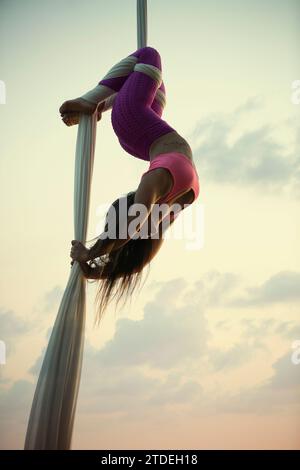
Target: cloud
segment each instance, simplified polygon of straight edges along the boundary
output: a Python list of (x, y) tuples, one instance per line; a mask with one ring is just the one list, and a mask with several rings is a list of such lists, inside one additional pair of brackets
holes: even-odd
[(295, 324), (295, 322), (291, 321), (286, 321), (278, 323), (276, 328), (275, 333), (279, 334), (284, 337), (293, 340), (300, 339), (300, 324)]
[(33, 389), (33, 385), (29, 381), (23, 380), (18, 380), (12, 384), (10, 388), (0, 388), (0, 403), (1, 415), (4, 420), (10, 417), (12, 410), (14, 410), (14, 414), (20, 411), (23, 413), (24, 407), (30, 403), (31, 396)]
[(212, 349), (209, 353), (209, 359), (214, 369), (218, 371), (236, 368), (240, 366), (252, 358), (254, 350), (252, 345), (248, 341), (243, 343), (239, 343), (234, 345), (230, 348), (226, 350), (216, 349)]
[[(300, 391), (300, 369), (299, 365), (295, 365), (292, 361), (292, 349), (287, 353), (278, 359), (273, 365), (274, 374), (268, 382), (268, 386), (275, 390), (288, 390), (297, 389)], [(300, 403), (300, 392), (298, 398)]]
[(36, 376), (39, 374), (43, 361), (46, 349), (47, 348), (44, 348), (41, 354), (37, 359), (36, 361), (28, 371), (31, 375)]
[[(117, 321), (115, 334), (112, 340), (107, 343), (104, 348), (97, 353), (96, 362), (107, 367), (146, 364), (154, 368), (167, 369), (187, 360), (199, 357), (205, 348), (208, 334), (203, 310), (193, 300), (194, 296), (192, 292), (189, 293), (189, 302), (182, 302), (181, 298), (185, 298), (185, 282), (175, 280), (167, 283), (158, 293), (156, 298), (152, 301), (147, 303), (144, 310), (144, 315), (141, 320), (121, 319)], [(171, 295), (165, 296), (167, 291)]]
[[(31, 375), (36, 376), (38, 376), (39, 373), (42, 365), (46, 350), (46, 346), (44, 349), (43, 347), (42, 353), (38, 357), (33, 365), (28, 371)], [(49, 340), (53, 329), (53, 327), (52, 327), (50, 328), (49, 328), (46, 334), (46, 339)]]
[[(240, 283), (240, 277), (234, 273), (226, 272), (221, 273), (215, 269), (202, 274), (201, 278), (194, 282), (186, 291), (183, 295), (183, 300), (188, 304), (192, 301), (198, 305), (203, 310), (208, 307), (216, 307), (224, 305), (228, 300)], [(176, 299), (176, 292), (174, 292), (170, 298)]]
[(60, 302), (63, 295), (63, 289), (59, 286), (54, 286), (50, 291), (46, 292), (46, 293), (43, 300), (44, 302), (44, 311), (46, 312), (50, 312), (54, 309), (58, 307), (59, 302)]
[(9, 310), (0, 310), (0, 340), (4, 341), (6, 348), (6, 356), (9, 356), (12, 352), (16, 350), (17, 344), (19, 339), (21, 339), (24, 335), (29, 333), (31, 328), (31, 324), (29, 321), (25, 321), (21, 318), (16, 315), (13, 311)]
[[(266, 126), (245, 132), (232, 143), (231, 138), (232, 134), (236, 129), (239, 121), (261, 105), (257, 99), (252, 99), (239, 107), (231, 114), (210, 116), (200, 121), (192, 134), (195, 161), (203, 177), (220, 184), (251, 185), (259, 186), (264, 190), (277, 190), (281, 191), (290, 184), (299, 187), (300, 179), (300, 145), (299, 138), (295, 139), (296, 143), (293, 151), (287, 152), (286, 148), (274, 140), (272, 136), (273, 128)], [(298, 128), (293, 130), (296, 136), (300, 133)]]
[(162, 405), (185, 404), (193, 404), (195, 400), (199, 400), (203, 392), (200, 384), (194, 380), (189, 380), (181, 384), (179, 380), (174, 381), (172, 377), (168, 376), (167, 380), (161, 384), (157, 389), (155, 394), (148, 401), (148, 405)]
[[(104, 414), (119, 413), (134, 416), (151, 413), (152, 408), (165, 408), (171, 405), (192, 406), (193, 401), (202, 393), (201, 385), (187, 373), (191, 366), (200, 360), (207, 347), (208, 331), (203, 309), (198, 306), (195, 300), (195, 292), (184, 279), (175, 279), (169, 282), (156, 284), (156, 292), (153, 299), (144, 306), (144, 316), (138, 320), (124, 318), (117, 320), (114, 336), (99, 350), (87, 343), (85, 347), (79, 404), (80, 411), (87, 413), (100, 413)], [(40, 369), (44, 350), (28, 372), (36, 376)], [(189, 302), (185, 301), (188, 294)]]
[(294, 412), (300, 412), (300, 366), (294, 365), (291, 359), (292, 353), (292, 349), (275, 361), (272, 366), (273, 372), (270, 378), (262, 384), (252, 388), (242, 390), (238, 395), (223, 397), (218, 405), (218, 409), (224, 411), (232, 413), (253, 413), (264, 414), (274, 412), (280, 412), (289, 410), (294, 407)]
[[(0, 340), (4, 341), (6, 345), (8, 355), (16, 351), (18, 352), (18, 341), (22, 339), (23, 340), (25, 335), (32, 334), (36, 332), (41, 327), (34, 321), (27, 317), (25, 319), (18, 315), (12, 310), (2, 308), (0, 311)], [(33, 308), (33, 311), (38, 313), (39, 317), (41, 311), (48, 312), (56, 308), (62, 296), (63, 292), (59, 286), (56, 286), (44, 294), (41, 301)], [(52, 328), (48, 328), (47, 336), (52, 332)], [(47, 319), (47, 323), (49, 323), (49, 319)]]
[(1, 338), (4, 340), (14, 338), (28, 332), (30, 328), (29, 323), (16, 315), (13, 311), (9, 310), (0, 310), (0, 326)]
[[(268, 351), (268, 347), (266, 345), (266, 338), (272, 335), (274, 336), (274, 330), (277, 323), (274, 318), (267, 318), (259, 321), (249, 318), (241, 318), (238, 323), (240, 327), (240, 332), (239, 337), (242, 341), (237, 342), (227, 349), (218, 349), (210, 348), (208, 351), (208, 358), (215, 371), (231, 370), (240, 367), (253, 359), (259, 350)], [(218, 322), (216, 328), (226, 330), (230, 334), (230, 323), (232, 329), (233, 323), (237, 324), (236, 320), (233, 322)]]
[(246, 290), (247, 294), (245, 296), (235, 299), (230, 302), (230, 306), (241, 307), (247, 307), (270, 304), (280, 302), (291, 302), (300, 300), (300, 273), (291, 271), (282, 271), (271, 277), (258, 287), (251, 287)]
[(12, 448), (23, 448), (27, 425), (33, 393), (33, 384), (26, 380), (18, 380), (9, 387), (0, 387), (0, 413), (1, 417), (0, 424), (0, 448), (6, 450)]
[[(225, 319), (218, 315), (215, 327), (207, 322), (208, 309), (222, 304), (239, 284), (239, 278), (231, 274), (212, 271), (203, 275), (199, 281), (189, 285), (183, 278), (163, 283), (156, 283), (152, 290), (153, 298), (145, 304), (142, 318), (135, 320), (126, 318), (118, 319), (113, 337), (99, 350), (86, 342), (78, 406), (78, 421), (97, 416), (100, 427), (103, 422), (115, 423), (116, 419), (125, 426), (130, 422), (143, 423), (171, 422), (174, 416), (196, 416), (211, 415), (218, 411), (222, 413), (265, 413), (297, 406), (298, 378), (292, 375), (300, 370), (290, 362), (291, 350), (284, 359), (274, 361), (274, 351), (268, 350), (265, 343), (277, 335), (288, 335), (297, 325), (287, 318), (284, 322), (279, 322), (269, 316), (260, 320), (231, 315)], [(8, 383), (2, 383), (3, 390), (0, 396), (11, 431), (21, 428), (23, 435), (18, 439), (23, 440), (34, 389), (34, 385), (26, 381), (18, 381), (8, 388)], [(237, 394), (237, 387), (228, 383), (224, 389), (219, 384), (228, 374), (240, 374), (245, 364), (249, 364), (251, 369), (257, 359), (257, 351), (262, 351), (267, 362), (273, 362), (272, 374), (258, 386), (244, 388)], [(44, 350), (29, 371), (36, 379), (44, 354)], [(222, 343), (213, 343), (220, 327), (222, 329)]]
[(158, 376), (136, 366), (119, 367), (115, 367), (111, 369), (106, 369), (99, 365), (96, 369), (92, 360), (94, 373), (91, 376), (91, 364), (88, 357), (86, 357), (82, 380), (82, 384), (79, 401), (79, 412), (110, 414), (120, 413), (125, 416), (135, 417), (150, 416), (155, 410), (161, 413), (167, 412), (168, 407), (179, 405), (188, 407), (193, 406), (195, 399), (198, 400), (202, 393), (201, 385), (197, 381), (186, 378), (178, 371), (164, 371), (163, 376)]

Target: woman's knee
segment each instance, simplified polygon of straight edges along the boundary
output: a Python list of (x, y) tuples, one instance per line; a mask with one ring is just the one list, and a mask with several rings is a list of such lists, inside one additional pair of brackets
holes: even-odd
[(139, 52), (140, 52), (139, 59), (142, 63), (143, 62), (156, 66), (157, 68), (161, 68), (161, 57), (158, 51), (154, 48), (150, 46), (146, 46), (142, 48), (141, 48)]
[(148, 51), (159, 55), (159, 53), (157, 49), (151, 46), (145, 46), (143, 47), (139, 50), (144, 51)]

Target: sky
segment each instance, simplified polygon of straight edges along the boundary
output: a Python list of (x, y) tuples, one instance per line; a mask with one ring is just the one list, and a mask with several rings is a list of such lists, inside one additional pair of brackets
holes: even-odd
[[(148, 2), (148, 45), (160, 50), (167, 101), (163, 118), (190, 142), (200, 180), (200, 195), (192, 210), (203, 214), (203, 247), (189, 250), (187, 240), (167, 239), (145, 275), (143, 287), (124, 307), (109, 306), (100, 329), (93, 326), (96, 285), (88, 282), (87, 323), (82, 376), (72, 445), (74, 449), (300, 449), (300, 276), (299, 265), (300, 154), (299, 101), (291, 84), (300, 79), (299, 38), (300, 3), (296, 0), (214, 0), (206, 1), (152, 0)], [(0, 449), (22, 449), (35, 385), (43, 356), (69, 274), (69, 254), (73, 231), (73, 188), (76, 127), (68, 128), (61, 122), (58, 109), (64, 100), (75, 98), (94, 87), (113, 65), (136, 49), (136, 1), (0, 0), (0, 78), (6, 85), (6, 104), (0, 104), (0, 209), (1, 223), (0, 338), (7, 346), (6, 364), (0, 365)], [(131, 156), (121, 148), (111, 126), (109, 110), (98, 125), (88, 239), (95, 237), (100, 224), (99, 208), (138, 186), (141, 175), (149, 165)]]

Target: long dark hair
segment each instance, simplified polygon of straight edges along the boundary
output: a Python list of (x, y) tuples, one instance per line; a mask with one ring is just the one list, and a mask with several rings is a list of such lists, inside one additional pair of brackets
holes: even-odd
[[(97, 311), (95, 321), (99, 324), (108, 305), (114, 299), (116, 300), (115, 309), (119, 304), (120, 301), (123, 297), (123, 306), (134, 291), (141, 282), (143, 269), (146, 265), (150, 266), (151, 255), (154, 245), (154, 240), (150, 238), (138, 238), (136, 239), (131, 239), (124, 245), (118, 249), (106, 254), (101, 258), (103, 278), (99, 279), (99, 287), (96, 296), (96, 301)], [(111, 206), (115, 209), (117, 217), (117, 222), (116, 233), (118, 234), (118, 226), (120, 199), (116, 199)], [(135, 191), (131, 191), (125, 196), (127, 199), (127, 209), (134, 203)], [(109, 209), (106, 215), (105, 231), (107, 229)]]

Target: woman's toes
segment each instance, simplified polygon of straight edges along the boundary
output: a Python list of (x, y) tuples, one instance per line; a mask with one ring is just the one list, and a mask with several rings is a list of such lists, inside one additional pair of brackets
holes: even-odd
[[(63, 117), (64, 113), (69, 115), (73, 114), (77, 116), (80, 113), (84, 114), (88, 114), (90, 115), (94, 113), (97, 107), (97, 105), (89, 102), (81, 98), (78, 98), (74, 100), (69, 100), (63, 103), (59, 110), (60, 113)], [(78, 121), (78, 117), (77, 118), (77, 123)]]
[(71, 124), (71, 118), (69, 116), (65, 115), (64, 117), (63, 115), (62, 121), (68, 126), (72, 125)]
[(69, 126), (73, 125), (78, 124), (79, 120), (79, 115), (76, 113), (67, 113), (62, 116), (62, 119), (65, 124)]
[(68, 101), (66, 101), (60, 106), (59, 111), (61, 115), (62, 115), (66, 113), (68, 108)]

